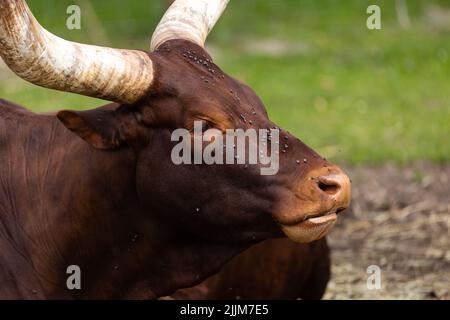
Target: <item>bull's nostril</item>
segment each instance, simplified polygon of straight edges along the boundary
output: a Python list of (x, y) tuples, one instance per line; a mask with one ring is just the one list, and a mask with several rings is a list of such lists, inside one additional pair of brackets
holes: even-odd
[(345, 209), (349, 206), (350, 202), (351, 192), (351, 187), (350, 182), (348, 177), (341, 169), (334, 167), (331, 172), (326, 169), (319, 170), (319, 175), (313, 176), (314, 186), (315, 190), (320, 198), (327, 202), (329, 207), (331, 211), (335, 212), (341, 209)]
[(330, 195), (334, 195), (339, 191), (340, 187), (339, 185), (333, 182), (327, 182), (319, 181), (318, 186), (321, 190)]

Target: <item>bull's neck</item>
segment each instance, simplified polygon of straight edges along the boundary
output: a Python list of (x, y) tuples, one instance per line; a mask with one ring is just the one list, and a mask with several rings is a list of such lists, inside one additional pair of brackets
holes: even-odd
[[(111, 151), (101, 151), (92, 147), (64, 127), (54, 117), (47, 117), (33, 126), (19, 131), (27, 137), (12, 138), (9, 155), (14, 158), (7, 170), (2, 172), (3, 186), (9, 192), (0, 196), (5, 230), (0, 230), (3, 257), (0, 261), (0, 281), (6, 289), (2, 291), (5, 298), (152, 298), (170, 293), (177, 288), (192, 286), (213, 273), (227, 260), (244, 248), (240, 246), (215, 245), (186, 238), (182, 235), (174, 234), (170, 227), (153, 219), (151, 210), (142, 210), (135, 187), (135, 153), (128, 148)], [(81, 290), (67, 288), (67, 268), (72, 265), (79, 267), (81, 271)]]

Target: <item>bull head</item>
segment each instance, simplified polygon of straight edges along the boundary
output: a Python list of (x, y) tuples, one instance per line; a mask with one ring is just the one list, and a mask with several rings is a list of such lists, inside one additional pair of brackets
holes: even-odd
[(0, 0), (0, 54), (9, 67), (19, 76), (32, 83), (45, 87), (109, 100), (116, 104), (85, 112), (61, 111), (56, 115), (65, 126), (94, 147), (111, 152), (124, 148), (132, 149), (136, 158), (136, 187), (142, 206), (162, 221), (174, 221), (180, 232), (204, 239), (237, 243), (249, 243), (284, 234), (296, 242), (310, 242), (324, 236), (336, 221), (337, 214), (349, 205), (350, 193), (350, 181), (342, 170), (326, 161), (298, 139), (285, 131), (280, 131), (280, 143), (279, 172), (272, 176), (260, 176), (259, 166), (235, 165), (174, 165), (170, 157), (172, 147), (171, 132), (178, 128), (191, 129), (195, 120), (203, 120), (209, 127), (221, 130), (241, 128), (264, 129), (278, 127), (270, 121), (263, 103), (249, 87), (227, 75), (215, 64), (204, 48), (206, 37), (227, 5), (228, 0), (176, 0), (168, 10), (153, 35), (150, 52), (107, 48), (69, 42), (52, 35), (40, 26), (23, 0)]

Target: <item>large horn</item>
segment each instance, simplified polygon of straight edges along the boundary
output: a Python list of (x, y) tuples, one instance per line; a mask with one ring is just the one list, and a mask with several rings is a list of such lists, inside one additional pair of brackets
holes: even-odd
[(76, 93), (122, 103), (133, 103), (143, 97), (153, 80), (153, 64), (147, 53), (139, 51), (115, 49), (74, 43), (59, 38), (42, 28), (32, 14), (29, 8), (24, 0), (0, 0), (0, 54), (8, 66), (20, 77), (30, 82), (47, 88)]
[(154, 32), (151, 43), (151, 50), (153, 51), (166, 41), (174, 39), (184, 39), (197, 44), (203, 47), (207, 36), (214, 26), (227, 6), (229, 0), (176, 0), (170, 7), (165, 14)]

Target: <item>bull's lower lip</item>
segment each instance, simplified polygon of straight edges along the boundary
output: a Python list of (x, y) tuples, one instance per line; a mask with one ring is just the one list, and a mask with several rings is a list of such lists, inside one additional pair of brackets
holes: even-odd
[(296, 242), (305, 243), (314, 241), (319, 239), (326, 235), (330, 231), (337, 219), (337, 213), (331, 213), (329, 214), (316, 217), (312, 217), (308, 218), (301, 222), (295, 225), (286, 226), (284, 225), (281, 226), (284, 233), (292, 240)]

